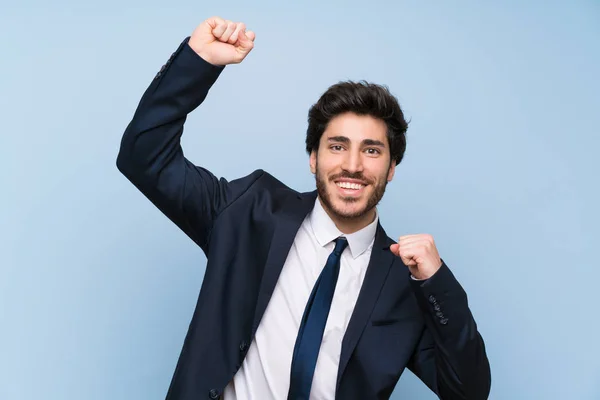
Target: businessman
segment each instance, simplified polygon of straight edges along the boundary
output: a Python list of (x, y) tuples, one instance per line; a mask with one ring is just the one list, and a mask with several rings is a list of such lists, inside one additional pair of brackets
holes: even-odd
[[(116, 166), (138, 189), (205, 252), (208, 262), (198, 301), (167, 395), (168, 400), (226, 399), (324, 399), (388, 399), (405, 368), (413, 371), (440, 399), (487, 399), (492, 381), (484, 343), (469, 308), (465, 292), (438, 253), (434, 239), (428, 234), (411, 234), (392, 240), (384, 230), (376, 208), (404, 155), (407, 124), (397, 100), (382, 86), (363, 82), (342, 82), (331, 86), (309, 110), (306, 140), (310, 171), (315, 175), (316, 191), (299, 193), (261, 169), (229, 182), (185, 158), (180, 142), (187, 115), (201, 105), (227, 64), (239, 64), (253, 50), (255, 34), (243, 25), (215, 17), (203, 21), (177, 48), (144, 93), (122, 139)], [(225, 106), (223, 115), (232, 115)]]

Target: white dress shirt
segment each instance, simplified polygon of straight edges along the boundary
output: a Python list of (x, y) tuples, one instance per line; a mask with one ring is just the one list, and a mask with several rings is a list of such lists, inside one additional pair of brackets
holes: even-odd
[(242, 365), (224, 392), (224, 400), (286, 400), (289, 387), (292, 356), (298, 331), (308, 298), (334, 246), (333, 240), (344, 235), (349, 242), (341, 257), (339, 276), (321, 344), (310, 395), (310, 400), (332, 400), (335, 396), (336, 381), (342, 341), (363, 282), (372, 250), (378, 217), (369, 225), (357, 232), (347, 235), (340, 232), (317, 199), (313, 210), (303, 221), (290, 250), (271, 298)]

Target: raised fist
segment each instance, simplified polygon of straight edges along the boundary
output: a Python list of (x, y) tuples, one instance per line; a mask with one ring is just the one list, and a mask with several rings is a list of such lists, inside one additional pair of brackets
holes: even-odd
[(189, 45), (198, 55), (211, 64), (221, 66), (240, 63), (249, 53), (253, 49), (255, 36), (254, 32), (250, 31), (246, 32), (246, 28), (244, 23), (234, 22), (217, 17), (211, 17), (203, 22), (195, 29), (190, 38)]
[(427, 279), (434, 275), (440, 268), (442, 264), (435, 242), (432, 236), (428, 234), (414, 234), (400, 237), (397, 244), (391, 245), (390, 250), (396, 255), (401, 258), (403, 262), (409, 269), (412, 275), (417, 279)]

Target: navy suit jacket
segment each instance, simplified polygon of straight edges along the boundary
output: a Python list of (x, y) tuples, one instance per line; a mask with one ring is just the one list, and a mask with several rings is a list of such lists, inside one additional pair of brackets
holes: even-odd
[[(118, 169), (159, 209), (199, 246), (207, 256), (207, 267), (192, 320), (167, 395), (167, 400), (195, 400), (219, 397), (240, 366), (257, 329), (297, 231), (314, 204), (317, 192), (300, 193), (290, 188), (265, 171), (257, 170), (242, 178), (228, 181), (187, 160), (179, 143), (187, 115), (200, 105), (224, 68), (207, 63), (190, 48), (185, 39), (158, 73), (145, 92), (123, 136), (117, 160)], [(337, 382), (336, 399), (388, 399), (403, 371), (408, 368), (442, 399), (487, 399), (490, 387), (490, 369), (483, 342), (468, 306), (466, 294), (445, 263), (437, 273), (425, 282), (412, 280), (406, 266), (387, 249), (393, 242), (379, 224), (364, 282), (342, 343)]]

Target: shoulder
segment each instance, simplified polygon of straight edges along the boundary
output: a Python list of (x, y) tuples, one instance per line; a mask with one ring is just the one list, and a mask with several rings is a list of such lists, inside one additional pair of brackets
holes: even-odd
[(255, 179), (255, 190), (268, 191), (274, 193), (294, 195), (301, 195), (302, 193), (292, 188), (277, 178), (272, 174), (266, 171), (261, 169), (257, 169), (247, 176)]
[(272, 174), (262, 169), (257, 169), (245, 176), (232, 181), (230, 182), (233, 184), (240, 182), (244, 182), (247, 189), (244, 196), (247, 200), (254, 199), (257, 197), (284, 200), (294, 197), (301, 198), (308, 196), (310, 197), (311, 193), (305, 192), (301, 192), (289, 186), (276, 177)]

